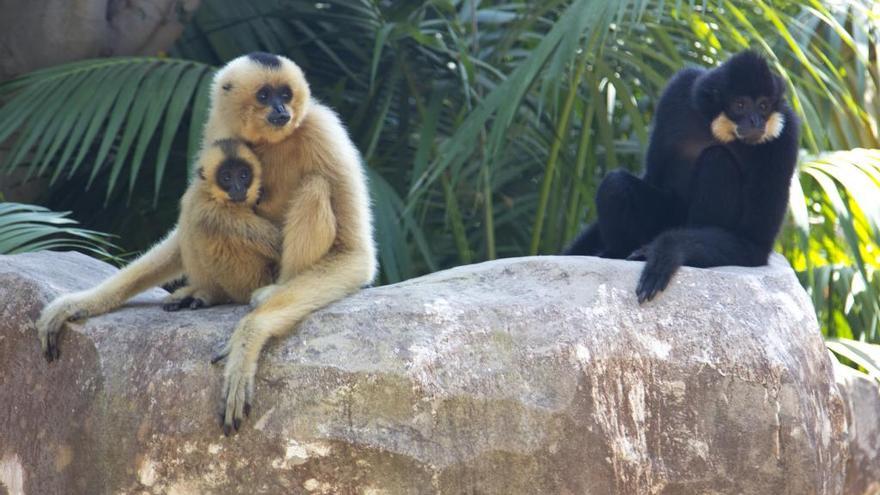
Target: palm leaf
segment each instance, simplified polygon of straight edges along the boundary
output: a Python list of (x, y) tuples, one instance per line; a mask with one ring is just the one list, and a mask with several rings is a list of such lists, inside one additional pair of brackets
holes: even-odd
[(106, 234), (76, 227), (76, 222), (68, 217), (69, 212), (58, 213), (39, 206), (7, 202), (0, 202), (0, 254), (14, 254), (39, 250), (54, 249), (73, 249), (80, 250), (105, 259), (114, 259), (110, 251), (115, 248)]

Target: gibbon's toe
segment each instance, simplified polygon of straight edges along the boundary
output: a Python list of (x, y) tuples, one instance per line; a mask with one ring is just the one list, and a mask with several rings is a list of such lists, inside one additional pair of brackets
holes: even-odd
[(626, 259), (630, 261), (646, 261), (647, 257), (646, 247), (641, 247), (630, 254)]
[(190, 307), (193, 302), (195, 298), (188, 296), (182, 299), (169, 301), (162, 305), (163, 310), (170, 312), (175, 312), (181, 310), (181, 309)]
[(189, 309), (194, 310), (195, 310), (207, 307), (206, 303), (203, 299), (199, 298), (192, 298), (192, 300), (189, 305)]

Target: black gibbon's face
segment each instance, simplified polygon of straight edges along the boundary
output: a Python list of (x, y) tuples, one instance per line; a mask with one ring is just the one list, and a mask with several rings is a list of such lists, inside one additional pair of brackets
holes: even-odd
[(248, 191), (253, 180), (253, 174), (250, 166), (244, 161), (237, 159), (227, 159), (216, 169), (215, 180), (218, 186), (227, 193), (230, 201), (238, 203), (246, 200)]
[(748, 96), (738, 96), (731, 99), (724, 112), (735, 125), (734, 131), (736, 138), (748, 144), (756, 144), (763, 141), (768, 130), (768, 123), (776, 109), (774, 104), (769, 97), (763, 96), (754, 99)]
[(771, 141), (780, 136), (785, 125), (785, 117), (783, 111), (785, 104), (783, 97), (784, 87), (783, 81), (771, 71), (766, 60), (756, 53), (747, 51), (739, 53), (717, 68), (710, 71), (704, 81), (700, 82), (699, 92), (708, 96), (702, 100), (703, 110), (713, 116), (710, 125), (712, 134), (720, 141), (726, 143), (737, 141), (750, 145), (757, 145)]

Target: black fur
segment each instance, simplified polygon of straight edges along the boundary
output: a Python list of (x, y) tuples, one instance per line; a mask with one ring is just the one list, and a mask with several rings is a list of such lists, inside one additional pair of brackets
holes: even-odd
[[(679, 266), (707, 267), (729, 265), (758, 266), (766, 263), (786, 212), (791, 178), (796, 166), (800, 123), (783, 98), (783, 82), (770, 69), (762, 56), (744, 51), (713, 70), (691, 68), (680, 71), (673, 77), (659, 100), (646, 159), (646, 171), (641, 179), (621, 170), (609, 173), (598, 188), (596, 202), (598, 221), (585, 229), (564, 253), (574, 255), (594, 255), (647, 261), (636, 290), (640, 303), (649, 300), (665, 288)], [(737, 140), (723, 144), (711, 133), (711, 122), (722, 113), (737, 124)], [(778, 138), (759, 144), (754, 139), (773, 112), (780, 112), (786, 121)]]
[(253, 52), (248, 54), (248, 57), (252, 60), (264, 66), (272, 69), (276, 69), (280, 67), (281, 63), (279, 57), (273, 54), (268, 53), (264, 52)]

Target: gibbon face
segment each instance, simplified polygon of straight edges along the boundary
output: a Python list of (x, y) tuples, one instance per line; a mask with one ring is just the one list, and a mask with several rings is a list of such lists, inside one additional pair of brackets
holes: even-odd
[(785, 125), (785, 117), (781, 111), (784, 105), (784, 84), (780, 77), (774, 74), (763, 57), (752, 52), (744, 52), (736, 55), (719, 67), (713, 70), (711, 75), (707, 78), (701, 91), (709, 93), (707, 114), (715, 116), (711, 122), (711, 131), (715, 138), (724, 143), (729, 143), (737, 140), (749, 145), (756, 145), (771, 141), (780, 136)]
[(261, 194), (261, 167), (257, 158), (246, 144), (240, 140), (230, 139), (217, 140), (203, 150), (198, 171), (199, 178), (204, 181), (210, 195), (214, 200), (223, 203), (242, 203), (248, 206), (253, 206), (259, 202)]
[(234, 59), (215, 75), (212, 89), (213, 109), (221, 114), (221, 119), (231, 126), (230, 133), (254, 144), (279, 142), (289, 136), (301, 123), (308, 109), (310, 91), (302, 70), (293, 62), (285, 57), (261, 52), (256, 52)]

